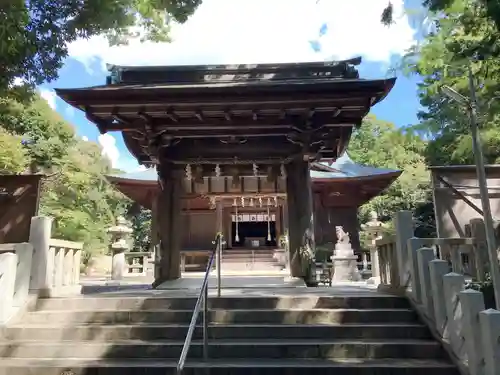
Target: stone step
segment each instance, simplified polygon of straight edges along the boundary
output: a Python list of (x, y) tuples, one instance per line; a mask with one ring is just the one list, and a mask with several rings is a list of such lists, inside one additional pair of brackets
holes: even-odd
[(223, 257), (222, 259), (221, 257), (221, 262), (226, 263), (255, 263), (272, 264), (276, 264), (279, 262), (276, 260), (271, 258), (255, 257), (254, 258), (250, 257)]
[[(303, 325), (296, 324), (288, 325), (284, 324), (274, 325), (263, 324), (259, 325), (242, 324), (238, 325), (213, 325), (209, 327), (209, 337), (217, 339), (317, 339), (325, 338), (346, 339), (432, 339), (432, 335), (424, 324), (389, 324), (375, 324)], [(153, 324), (133, 325), (78, 325), (66, 327), (45, 324), (37, 325), (23, 325), (9, 326), (0, 331), (0, 339), (9, 340), (41, 340), (45, 341), (76, 340), (108, 341), (113, 340), (143, 340), (147, 341), (168, 339), (175, 340), (183, 340), (186, 336), (189, 325), (157, 325)], [(202, 326), (195, 328), (193, 339), (202, 339)]]
[(273, 255), (275, 253), (276, 249), (272, 248), (261, 247), (251, 248), (246, 248), (235, 247), (228, 249), (224, 249), (221, 254), (246, 254), (250, 253), (269, 254)]
[(273, 263), (269, 262), (270, 263), (260, 262), (241, 262), (239, 261), (225, 262), (223, 260), (222, 265), (223, 272), (238, 271), (249, 271), (253, 270), (258, 271), (263, 271), (276, 272), (282, 270), (283, 266), (277, 263)]
[(251, 258), (262, 259), (266, 259), (273, 260), (275, 256), (271, 253), (249, 252), (241, 252), (239, 253), (223, 253), (222, 256), (223, 259), (230, 259), (228, 258), (241, 259)]
[[(387, 358), (410, 359), (438, 359), (443, 357), (444, 353), (442, 348), (437, 342), (430, 340), (302, 340), (231, 340), (210, 340), (208, 349), (210, 359), (251, 359), (260, 358), (272, 359), (301, 358), (306, 359), (367, 358), (376, 359)], [(150, 342), (138, 340), (96, 342), (90, 341), (62, 341), (56, 342), (34, 341), (12, 341), (0, 343), (0, 357), (7, 358), (100, 358), (123, 359), (134, 357), (149, 359), (177, 359), (180, 355), (185, 340), (174, 341), (170, 340)], [(203, 341), (192, 341), (187, 358), (198, 359), (203, 357)]]
[[(220, 323), (235, 323), (302, 324), (363, 323), (408, 323), (417, 321), (417, 314), (410, 309), (319, 309), (257, 310), (221, 310), (214, 309), (209, 311), (209, 322)], [(22, 322), (27, 324), (49, 322), (62, 325), (85, 323), (104, 323), (108, 324), (139, 323), (189, 323), (192, 316), (192, 310), (152, 310), (143, 311), (115, 309), (111, 310), (87, 311), (74, 310), (70, 311), (39, 311), (29, 313), (22, 317)], [(199, 319), (201, 322), (201, 313)]]
[[(404, 298), (392, 296), (360, 297), (356, 296), (338, 297), (305, 296), (301, 297), (289, 296), (291, 297), (231, 297), (209, 298), (209, 308), (224, 309), (232, 309), (236, 308), (240, 310), (247, 309), (288, 309), (292, 308), (312, 309), (317, 308), (328, 309), (345, 308), (352, 309), (401, 308), (406, 309), (410, 308), (408, 300)], [(36, 309), (45, 311), (56, 310), (87, 310), (91, 311), (120, 309), (131, 310), (169, 309), (180, 310), (194, 309), (197, 298), (191, 297), (170, 298), (158, 297), (85, 297), (81, 298), (61, 298), (41, 299), (37, 301)]]
[[(391, 359), (377, 360), (366, 359), (326, 361), (314, 360), (282, 360), (270, 361), (263, 359), (249, 361), (245, 360), (235, 361), (216, 361), (202, 362), (188, 361), (182, 375), (308, 375), (313, 373), (317, 375), (407, 375), (459, 375), (458, 370), (448, 362), (436, 360), (395, 360)], [(102, 360), (52, 360), (40, 360), (39, 359), (20, 359), (0, 360), (0, 375), (163, 375), (176, 375), (176, 362), (162, 361), (148, 361), (129, 359), (120, 361)]]

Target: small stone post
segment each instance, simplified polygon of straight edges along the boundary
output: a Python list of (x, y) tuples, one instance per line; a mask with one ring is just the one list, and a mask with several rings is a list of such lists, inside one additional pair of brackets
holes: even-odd
[(457, 315), (459, 311), (457, 311), (459, 303), (459, 293), (465, 289), (465, 279), (463, 275), (454, 273), (449, 273), (443, 276), (443, 283), (447, 317), (447, 330), (452, 349), (455, 353), (459, 353), (461, 348), (461, 323)]
[(425, 312), (432, 321), (435, 321), (434, 310), (434, 306), (432, 292), (432, 284), (430, 272), (430, 262), (435, 259), (434, 250), (430, 248), (420, 248), (417, 252), (417, 258), (418, 268), (420, 279), (422, 303), (425, 308)]
[(12, 312), (14, 297), (17, 266), (17, 256), (13, 253), (0, 253), (0, 302), (0, 326), (9, 319)]
[(483, 354), (481, 336), (481, 329), (479, 321), (480, 317), (479, 313), (485, 309), (483, 294), (481, 292), (469, 289), (459, 293), (459, 299), (461, 306), (462, 316), (461, 325), (465, 348), (467, 356), (467, 361), (469, 369), (471, 375), (483, 375)]
[(52, 218), (41, 216), (36, 216), (31, 219), (31, 223), (29, 241), (33, 247), (33, 252), (31, 270), (30, 291), (37, 294), (47, 293), (52, 287), (53, 282), (54, 258), (50, 250), (51, 229), (52, 225)]
[(404, 285), (405, 289), (411, 286), (411, 295), (414, 300), (417, 304), (422, 304), (422, 288), (420, 271), (419, 271), (417, 254), (419, 249), (423, 248), (423, 243), (421, 239), (414, 237), (406, 240), (407, 244), (408, 245), (400, 247), (407, 252), (405, 269), (408, 271), (406, 271), (405, 280), (406, 280)]
[(443, 278), (449, 271), (449, 266), (447, 261), (435, 259), (429, 262), (429, 267), (432, 297), (433, 301), (435, 324), (440, 335), (444, 338), (445, 328), (447, 321), (445, 297), (444, 289)]
[[(414, 223), (412, 213), (411, 211), (399, 211), (395, 213), (394, 224), (396, 232), (396, 248), (397, 266), (399, 270), (399, 285), (403, 287), (407, 287), (409, 282), (411, 269), (410, 268), (410, 260), (409, 258), (410, 254), (407, 248), (409, 239), (414, 237)], [(416, 258), (415, 260), (415, 266), (416, 264)]]
[(484, 370), (484, 375), (496, 375), (500, 374), (500, 349), (498, 344), (499, 340), (500, 324), (500, 311), (489, 309), (479, 313), (479, 320), (481, 329), (482, 347), (485, 365)]
[(129, 227), (127, 222), (124, 218), (120, 216), (117, 220), (117, 225), (112, 227), (108, 229), (108, 233), (110, 233), (112, 237), (112, 243), (110, 247), (112, 252), (112, 280), (118, 281), (123, 279), (123, 274), (126, 266), (125, 261), (125, 253), (129, 248), (127, 241), (127, 236), (133, 231)]

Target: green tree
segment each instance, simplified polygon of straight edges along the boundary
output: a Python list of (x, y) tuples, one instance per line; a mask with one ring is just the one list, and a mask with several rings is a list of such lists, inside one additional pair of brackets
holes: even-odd
[(195, 10), (202, 0), (31, 0), (11, 0), (2, 2), (0, 6), (0, 16), (2, 20), (0, 28), (0, 88), (0, 95), (8, 90), (16, 78), (21, 78), (30, 85), (34, 86), (57, 78), (59, 69), (68, 53), (67, 45), (79, 38), (88, 38), (101, 34), (106, 34), (112, 44), (126, 43), (127, 37), (139, 37), (143, 40), (168, 41), (169, 27), (172, 21), (183, 23)]
[(429, 175), (426, 169), (425, 159), (421, 154), (425, 148), (425, 143), (418, 135), (404, 129), (397, 129), (394, 124), (377, 119), (373, 116), (368, 116), (360, 128), (356, 130), (349, 145), (349, 153), (353, 160), (361, 164), (404, 171), (402, 175), (381, 195), (373, 199), (369, 203), (362, 207), (362, 216), (374, 210), (381, 216), (389, 218), (398, 210), (411, 210), (427, 200), (427, 192), (429, 188)]
[[(466, 6), (471, 14), (479, 14), (479, 13), (494, 25), (498, 29), (500, 29), (500, 0), (422, 0), (422, 6), (433, 13), (440, 13), (438, 14), (446, 13), (451, 9), (457, 5), (460, 6)], [(393, 5), (389, 0), (388, 6), (383, 11), (381, 17), (381, 22), (388, 26), (394, 22)]]
[(151, 243), (151, 211), (145, 208), (141, 207), (137, 203), (132, 203), (129, 207), (127, 215), (131, 222), (133, 231), (131, 236), (133, 240), (133, 251), (144, 252), (150, 251)]
[(498, 97), (499, 89), (500, 66), (497, 52), (500, 48), (500, 33), (484, 8), (476, 9), (463, 0), (451, 1), (449, 7), (444, 10), (444, 16), (437, 20), (437, 30), (425, 39), (424, 43), (414, 47), (412, 53), (406, 56), (405, 63), (409, 71), (422, 77), (422, 82), (419, 86), (419, 97), (424, 110), (418, 114), (421, 122), (414, 126), (414, 130), (425, 133), (431, 140), (428, 144), (426, 155), (429, 164), (443, 165), (450, 164), (473, 164), (472, 144), (467, 113), (461, 105), (447, 98), (441, 91), (444, 85), (452, 87), (464, 96), (469, 96), (469, 85), (466, 67), (471, 66), (476, 82), (479, 105), (480, 134), (483, 143), (486, 162), (494, 163), (500, 160), (500, 120), (499, 116), (500, 104)]
[(377, 212), (381, 220), (390, 222), (395, 213), (400, 210), (411, 210), (417, 213), (417, 230), (421, 233), (426, 235), (433, 232), (434, 228), (429, 174), (426, 168), (424, 153), (427, 144), (420, 136), (409, 129), (398, 129), (390, 122), (379, 120), (370, 114), (365, 119), (361, 127), (354, 132), (348, 151), (353, 160), (361, 164), (383, 168), (402, 170), (401, 176), (385, 191), (360, 208), (360, 222), (365, 223), (369, 218), (369, 213), (373, 211)]
[(0, 128), (0, 174), (18, 174), (24, 172), (28, 166), (29, 160), (25, 150), (22, 144), (22, 137), (10, 133), (1, 127)]
[(45, 100), (37, 95), (29, 101), (21, 103), (12, 98), (0, 98), (0, 124), (5, 130), (23, 137), (23, 141), (30, 156), (32, 164), (32, 172), (36, 172), (43, 169), (45, 171), (57, 165), (67, 152), (68, 148), (72, 146), (76, 141), (73, 127), (67, 123), (54, 111), (50, 108)]
[(105, 175), (113, 172), (108, 160), (102, 157), (100, 148), (96, 143), (83, 141), (75, 137), (73, 127), (65, 121), (49, 107), (45, 100), (35, 95), (30, 101), (21, 103), (12, 98), (0, 98), (0, 169), (4, 163), (8, 168), (0, 171), (4, 173), (18, 173), (26, 170), (29, 164), (29, 172), (41, 173), (47, 176), (43, 179), (40, 206), (40, 213), (54, 218), (53, 237), (75, 241), (83, 241), (88, 254), (103, 251), (108, 248), (109, 240), (106, 230), (115, 223), (118, 215), (123, 214), (128, 201), (107, 182)]

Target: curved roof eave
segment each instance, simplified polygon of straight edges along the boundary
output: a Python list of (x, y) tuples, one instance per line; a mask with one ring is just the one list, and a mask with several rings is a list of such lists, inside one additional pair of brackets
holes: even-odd
[(398, 175), (402, 173), (402, 170), (397, 170), (384, 168), (372, 167), (356, 163), (349, 156), (346, 151), (344, 154), (331, 164), (325, 161), (316, 162), (321, 166), (326, 167), (331, 171), (322, 170), (324, 171), (311, 170), (311, 178), (316, 179), (321, 179), (325, 180), (330, 179), (332, 180), (337, 179), (344, 179), (374, 177), (388, 175)]
[[(397, 178), (403, 171), (384, 168), (379, 168), (362, 165), (354, 162), (349, 156), (346, 151), (341, 157), (331, 164), (324, 161), (316, 162), (321, 166), (326, 167), (323, 171), (314, 170), (310, 170), (311, 178), (315, 180), (339, 180), (362, 179), (393, 176)], [(110, 182), (115, 183), (146, 185), (157, 183), (158, 179), (157, 173), (155, 169), (148, 169), (143, 171), (128, 173), (121, 175), (108, 175), (107, 177)]]

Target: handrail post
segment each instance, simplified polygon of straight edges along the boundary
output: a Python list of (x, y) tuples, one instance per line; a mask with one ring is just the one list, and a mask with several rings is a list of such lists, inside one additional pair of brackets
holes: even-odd
[[(177, 375), (182, 375), (182, 374), (197, 323), (198, 316), (201, 309), (203, 306), (203, 356), (205, 361), (208, 361), (208, 292), (208, 280), (210, 275), (210, 271), (212, 267), (218, 251), (222, 245), (222, 234), (218, 234), (214, 242), (216, 246), (211, 255), (208, 262), (204, 278), (202, 284), (199, 296), (196, 302), (184, 344), (177, 365), (176, 371)], [(210, 373), (209, 367), (205, 366), (206, 375)]]
[(208, 360), (209, 355), (208, 350), (208, 296), (208, 288), (207, 286), (204, 290), (204, 295), (203, 300), (204, 298), (203, 311), (203, 357), (205, 362), (209, 361)]
[(216, 200), (216, 223), (217, 229), (218, 235), (217, 233), (216, 254), (216, 261), (217, 283), (217, 297), (221, 297), (221, 260), (222, 254), (223, 232), (223, 204), (222, 200)]
[(222, 244), (223, 240), (222, 239), (222, 235), (219, 235), (217, 243), (216, 252), (216, 259), (217, 279), (217, 297), (221, 297), (221, 262)]

